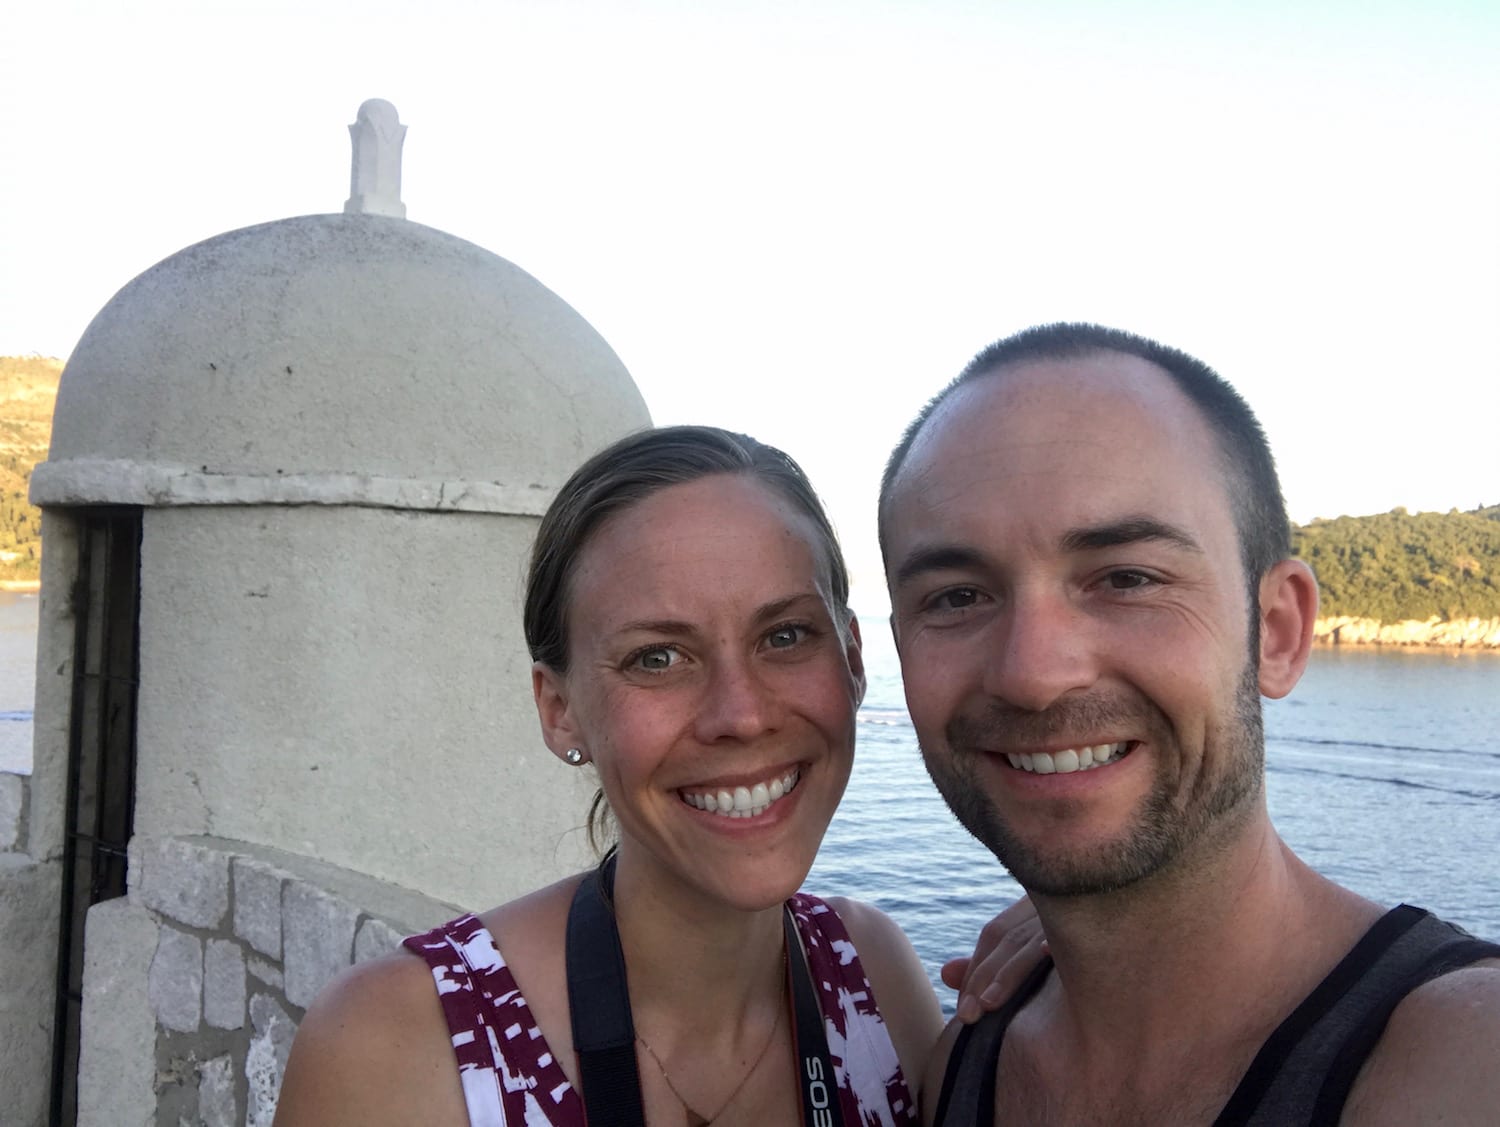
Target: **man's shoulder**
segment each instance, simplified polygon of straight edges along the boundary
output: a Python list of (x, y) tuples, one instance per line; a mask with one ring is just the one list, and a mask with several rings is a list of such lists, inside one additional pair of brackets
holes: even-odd
[(1433, 979), (1414, 989), (1395, 1009), (1386, 1030), (1358, 1076), (1342, 1123), (1367, 1127), (1425, 1122), (1494, 1125), (1500, 1098), (1500, 958), (1482, 960)]
[(931, 1127), (935, 1123), (937, 1106), (940, 1098), (949, 1062), (956, 1042), (965, 1025), (955, 1018), (948, 1022), (928, 1059), (921, 1085), (921, 1108), (924, 1126)]

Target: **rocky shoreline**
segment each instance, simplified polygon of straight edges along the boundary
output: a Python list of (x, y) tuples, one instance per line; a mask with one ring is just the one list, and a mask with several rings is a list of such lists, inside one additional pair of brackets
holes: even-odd
[(1500, 617), (1487, 619), (1479, 618), (1444, 620), (1435, 616), (1425, 621), (1410, 620), (1393, 623), (1351, 616), (1333, 616), (1316, 619), (1313, 637), (1316, 643), (1332, 645), (1387, 646), (1500, 651)]

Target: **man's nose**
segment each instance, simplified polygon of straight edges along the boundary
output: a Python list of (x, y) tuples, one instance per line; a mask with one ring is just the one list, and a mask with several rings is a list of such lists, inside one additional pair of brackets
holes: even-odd
[(717, 662), (709, 677), (696, 720), (697, 735), (700, 742), (710, 744), (724, 740), (743, 742), (751, 740), (774, 728), (778, 706), (775, 692), (749, 663), (737, 660)]
[(985, 692), (1016, 707), (1035, 712), (1045, 711), (1070, 692), (1088, 689), (1095, 683), (1098, 673), (1088, 618), (1061, 593), (1028, 592), (1017, 595), (995, 624), (996, 635), (988, 655), (983, 684)]

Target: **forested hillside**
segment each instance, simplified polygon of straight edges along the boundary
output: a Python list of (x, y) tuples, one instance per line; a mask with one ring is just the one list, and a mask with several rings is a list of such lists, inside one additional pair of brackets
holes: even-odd
[(1463, 512), (1409, 514), (1402, 508), (1380, 515), (1319, 520), (1293, 530), (1294, 551), (1313, 567), (1319, 580), (1323, 615), (1349, 615), (1385, 621), (1500, 617), (1500, 504)]
[(58, 359), (35, 357), (0, 357), (0, 579), (36, 579), (39, 575), (40, 541), (40, 512), (26, 502), (31, 469), (47, 456), (53, 407), (63, 363)]

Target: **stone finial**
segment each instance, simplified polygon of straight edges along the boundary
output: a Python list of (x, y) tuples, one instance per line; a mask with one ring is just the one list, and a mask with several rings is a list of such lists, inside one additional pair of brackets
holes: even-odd
[(360, 106), (355, 123), (349, 126), (353, 147), (350, 197), (343, 206), (345, 214), (373, 214), (404, 218), (406, 210), (400, 198), (401, 153), (407, 126), (400, 124), (395, 106), (381, 99), (369, 99)]

